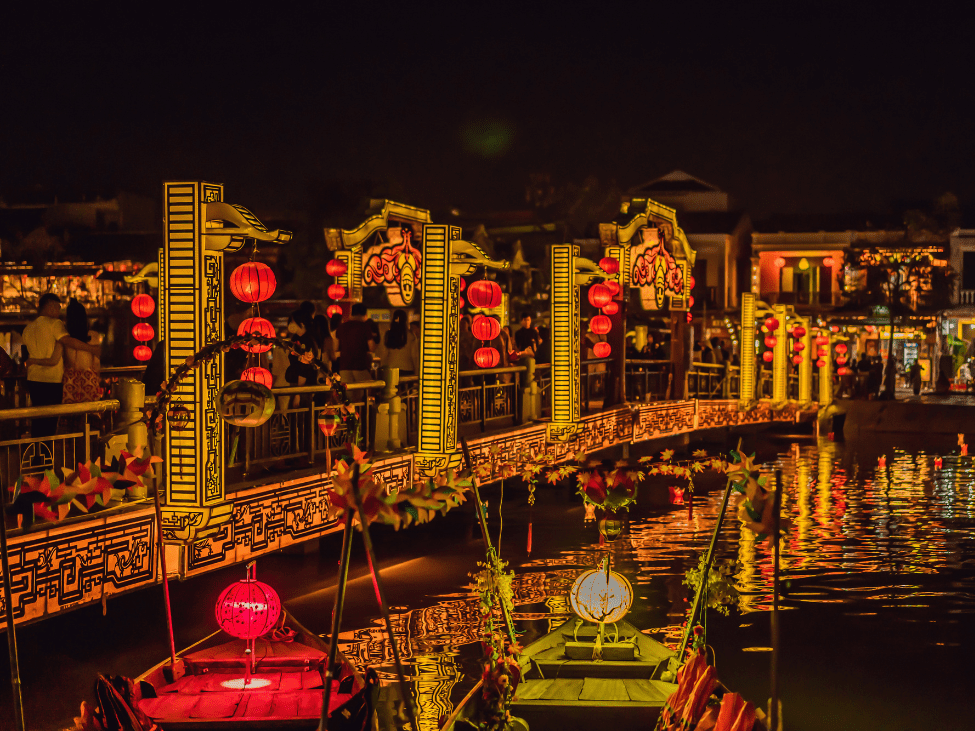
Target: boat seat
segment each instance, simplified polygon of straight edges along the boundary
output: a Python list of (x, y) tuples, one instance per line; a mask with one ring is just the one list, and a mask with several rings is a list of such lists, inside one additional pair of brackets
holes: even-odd
[[(213, 690), (194, 692), (193, 686), (186, 686), (179, 692), (163, 692), (156, 698), (145, 698), (139, 701), (139, 708), (155, 721), (164, 727), (167, 720), (175, 722), (185, 719), (232, 719), (236, 720), (316, 718), (320, 716), (324, 692), (320, 689), (309, 690), (301, 689), (290, 691), (280, 689), (272, 690), (267, 688), (242, 690)], [(347, 702), (352, 694), (338, 692), (338, 682), (333, 682), (333, 692), (330, 698), (330, 712)]]

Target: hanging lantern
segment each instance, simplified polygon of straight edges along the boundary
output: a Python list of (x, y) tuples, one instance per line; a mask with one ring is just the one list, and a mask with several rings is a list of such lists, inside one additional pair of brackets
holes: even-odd
[(695, 300), (693, 296), (688, 296), (687, 301), (687, 305), (689, 309), (693, 307)]
[(459, 279), (459, 290), (462, 294), (465, 290), (467, 285), (466, 281), (463, 277)]
[(498, 307), (502, 301), (502, 294), (500, 286), (495, 281), (489, 280), (480, 280), (471, 284), (467, 289), (467, 298), (472, 306), (481, 309), (492, 309)]
[(180, 403), (176, 402), (171, 404), (167, 412), (167, 419), (172, 430), (176, 431), (180, 431), (186, 427), (189, 422), (191, 415), (189, 409)]
[(466, 305), (466, 303), (464, 297), (460, 296), (459, 299), (459, 309), (463, 309)]
[(689, 276), (688, 281), (688, 285), (689, 289), (693, 290), (695, 288), (696, 284), (696, 280), (693, 276)]
[(236, 426), (256, 427), (266, 422), (274, 412), (275, 400), (269, 388), (260, 383), (253, 381), (234, 380), (229, 382), (222, 387), (218, 393), (216, 406), (218, 414), (227, 422)]
[(327, 307), (326, 311), (326, 315), (330, 318), (337, 314), (341, 315), (343, 311), (341, 305), (335, 304), (333, 303)]
[(327, 294), (330, 299), (335, 300), (340, 300), (344, 298), (347, 293), (344, 286), (337, 284), (332, 284), (327, 289)]
[(804, 350), (805, 348), (805, 344), (800, 341), (794, 343), (793, 348), (795, 352), (800, 352)]
[(839, 333), (841, 327), (833, 325), (835, 326), (830, 326), (830, 331), (834, 333)]
[(625, 617), (633, 602), (633, 590), (628, 580), (617, 572), (601, 568), (597, 568), (584, 573), (575, 580), (569, 592), (570, 603), (574, 612), (584, 620), (597, 623), (614, 623)]
[(481, 368), (494, 368), (500, 363), (500, 355), (497, 349), (490, 347), (483, 347), (476, 350), (474, 357), (475, 363)]
[(834, 266), (835, 262), (833, 257), (825, 257), (822, 262), (824, 267), (831, 268)]
[(823, 359), (821, 358), (826, 358), (829, 354), (829, 353), (827, 348), (819, 348), (817, 351), (817, 357)]
[(774, 317), (766, 318), (765, 325), (769, 331), (774, 331), (778, 329), (780, 324), (778, 320)]
[(604, 358), (609, 357), (612, 351), (611, 345), (607, 342), (598, 342), (593, 345), (593, 349), (594, 355), (598, 358)]
[(693, 319), (693, 317), (692, 313), (688, 312), (686, 316), (686, 321), (687, 323), (691, 323)]
[(793, 328), (792, 333), (793, 337), (800, 338), (804, 337), (806, 333), (806, 329), (800, 325), (798, 325)]
[(249, 577), (237, 582), (224, 589), (217, 601), (215, 613), (217, 622), (221, 629), (234, 637), (247, 640), (253, 640), (269, 632), (276, 624), (281, 612), (281, 604), (279, 596), (269, 585)]
[(136, 359), (140, 361), (148, 361), (152, 356), (152, 350), (148, 346), (144, 345), (138, 345), (133, 350), (133, 354)]
[(786, 265), (786, 261), (783, 257), (779, 256), (774, 259), (774, 263), (776, 267), (781, 269)]
[(846, 343), (841, 343), (836, 344), (835, 349), (837, 353), (844, 354), (848, 351), (848, 347)]
[(772, 351), (766, 351), (762, 354), (763, 360), (767, 363), (771, 363), (774, 357)]
[(764, 338), (764, 343), (767, 348), (774, 348), (777, 343), (777, 337), (769, 335)]
[(326, 273), (330, 276), (335, 277), (339, 277), (345, 274), (348, 270), (348, 265), (343, 261), (339, 259), (333, 259), (326, 263)]
[(273, 379), (271, 372), (265, 368), (261, 367), (251, 367), (244, 370), (240, 380), (245, 381), (252, 381), (261, 384), (270, 389), (272, 387)]
[(843, 376), (850, 375), (853, 371), (848, 367), (840, 367), (837, 371), (837, 375)]
[(609, 333), (612, 328), (612, 322), (609, 317), (602, 315), (597, 315), (590, 319), (589, 324), (590, 331), (598, 335), (603, 335)]
[(829, 337), (825, 335), (819, 335), (815, 341), (816, 345), (829, 345)]
[(619, 311), (619, 305), (616, 301), (610, 300), (601, 310), (603, 314), (611, 316), (617, 314)]
[(233, 272), (230, 279), (230, 288), (233, 295), (238, 299), (246, 303), (256, 303), (265, 301), (271, 297), (276, 288), (276, 278), (270, 267), (262, 262), (251, 261), (237, 267)]
[(797, 354), (792, 357), (792, 361), (795, 365), (799, 365), (801, 364), (803, 359), (802, 356)]
[(607, 280), (604, 284), (610, 291), (614, 298), (620, 291), (620, 285), (616, 281), (612, 280)]
[(614, 274), (618, 273), (620, 267), (619, 262), (616, 258), (608, 257), (603, 257), (599, 262), (599, 267), (608, 274)]
[(590, 287), (588, 293), (588, 300), (593, 307), (600, 308), (605, 307), (612, 299), (612, 295), (610, 291), (605, 285), (596, 283)]
[(867, 325), (865, 330), (869, 333), (873, 333), (877, 330), (876, 326), (872, 325)]
[(821, 359), (817, 360), (816, 365), (820, 368), (822, 368), (826, 366), (826, 360), (819, 358)]
[(472, 332), (475, 338), (484, 341), (491, 341), (499, 336), (501, 329), (499, 321), (493, 317), (481, 315), (477, 315), (474, 319), (472, 325)]
[(337, 431), (341, 423), (341, 419), (337, 414), (330, 412), (323, 412), (319, 414), (317, 421), (318, 426), (324, 436), (329, 437), (333, 436)]
[[(268, 320), (258, 317), (252, 317), (244, 320), (240, 325), (237, 332), (239, 336), (250, 334), (271, 338), (275, 335), (273, 326)], [(254, 353), (261, 353), (269, 351), (273, 347), (269, 344), (260, 345), (262, 344), (242, 344), (240, 347), (247, 352)]]
[(146, 318), (152, 315), (155, 310), (155, 302), (152, 297), (147, 294), (139, 294), (134, 297), (131, 303), (132, 312), (139, 318)]
[(149, 323), (143, 322), (139, 322), (134, 325), (132, 329), (132, 334), (134, 339), (141, 342), (147, 342), (153, 339), (155, 335), (153, 327)]
[(841, 366), (846, 364), (847, 362), (847, 357), (843, 355), (839, 355), (836, 359), (837, 365)]

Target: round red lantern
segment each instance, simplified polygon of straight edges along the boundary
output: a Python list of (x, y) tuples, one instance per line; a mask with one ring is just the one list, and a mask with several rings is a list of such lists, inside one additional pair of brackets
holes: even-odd
[(344, 286), (337, 284), (332, 284), (327, 289), (327, 294), (330, 299), (335, 300), (340, 300), (344, 298), (347, 293)]
[(276, 289), (276, 278), (270, 267), (262, 262), (251, 261), (237, 267), (231, 275), (230, 286), (232, 294), (238, 299), (247, 303), (258, 303), (269, 299)]
[(826, 360), (819, 358), (821, 359), (817, 360), (816, 365), (820, 368), (822, 368), (826, 366)]
[(825, 257), (823, 260), (823, 266), (826, 267), (831, 268), (834, 266), (835, 262), (833, 258), (834, 257)]
[(771, 363), (774, 357), (772, 351), (766, 351), (762, 354), (763, 360), (767, 363)]
[(337, 314), (341, 315), (343, 311), (341, 306), (333, 303), (327, 307), (326, 311), (326, 315), (330, 318)]
[(687, 299), (687, 304), (689, 309), (693, 307), (695, 300), (693, 296), (689, 296)]
[(144, 345), (138, 345), (133, 350), (133, 354), (136, 359), (140, 361), (148, 361), (152, 356), (152, 350), (148, 346)]
[(817, 357), (820, 358), (825, 358), (827, 357), (829, 353), (827, 348), (818, 348), (817, 353)]
[(608, 358), (612, 351), (611, 345), (607, 342), (598, 342), (593, 345), (593, 349), (594, 355), (598, 358)]
[(474, 357), (475, 363), (481, 368), (494, 368), (500, 363), (500, 355), (496, 348), (490, 347), (483, 347), (476, 350)]
[(816, 338), (815, 343), (818, 345), (828, 345), (829, 341), (829, 337), (825, 335), (821, 335)]
[[(244, 320), (240, 325), (238, 329), (237, 334), (241, 336), (249, 334), (258, 335), (270, 338), (275, 336), (273, 325), (267, 320), (259, 317), (252, 317)], [(240, 347), (247, 352), (254, 353), (261, 353), (269, 351), (273, 347), (269, 344), (262, 345), (260, 344), (243, 344)]]
[(797, 338), (801, 338), (805, 336), (806, 332), (805, 328), (801, 326), (795, 326), (792, 331), (792, 335)]
[(688, 285), (689, 289), (693, 290), (695, 288), (696, 284), (696, 280), (693, 276), (689, 276), (688, 281)]
[(608, 334), (612, 328), (612, 322), (609, 317), (602, 315), (597, 315), (590, 319), (589, 326), (590, 331), (598, 335)]
[(866, 327), (866, 331), (870, 333), (872, 333), (876, 331), (877, 330), (876, 326), (872, 325), (867, 325)]
[(610, 291), (613, 296), (615, 296), (619, 293), (620, 289), (620, 285), (616, 281), (612, 280), (607, 280), (604, 284)]
[(847, 344), (841, 342), (836, 345), (835, 349), (837, 353), (844, 354), (849, 350)]
[(460, 278), (459, 283), (459, 290), (461, 293), (465, 291), (467, 284), (466, 285), (466, 280), (464, 278)]
[(800, 352), (805, 349), (805, 344), (801, 342), (796, 342), (793, 344), (793, 348), (795, 352)]
[(774, 260), (774, 265), (779, 268), (781, 268), (785, 266), (786, 262), (786, 260), (782, 257), (776, 257)]
[(155, 335), (153, 327), (149, 323), (143, 322), (139, 322), (134, 325), (132, 329), (132, 334), (134, 339), (141, 342), (147, 342), (153, 339)]
[(837, 369), (837, 375), (843, 376), (850, 375), (853, 371), (848, 367), (842, 367)]
[(462, 309), (466, 306), (466, 302), (464, 298), (465, 297), (460, 296), (459, 299), (459, 308)]
[(490, 341), (495, 339), (500, 333), (501, 327), (499, 322), (495, 317), (479, 315), (474, 318), (472, 325), (472, 332), (475, 338), (484, 341)]
[(216, 604), (215, 614), (218, 625), (227, 633), (240, 639), (253, 640), (269, 632), (277, 622), (281, 612), (281, 603), (278, 594), (269, 585), (249, 577), (229, 586), (222, 592)]
[(771, 335), (767, 335), (764, 340), (764, 343), (767, 348), (774, 348), (777, 343), (777, 338)]
[(605, 307), (612, 299), (612, 295), (609, 289), (604, 284), (594, 284), (589, 288), (588, 295), (588, 300), (593, 307), (600, 308)]
[(329, 276), (338, 277), (344, 275), (348, 271), (348, 267), (346, 263), (339, 259), (333, 259), (326, 263), (326, 272)]
[(801, 364), (803, 359), (802, 356), (797, 354), (792, 357), (792, 361), (795, 365), (799, 365)]
[(602, 313), (606, 315), (614, 315), (618, 313), (619, 309), (619, 305), (616, 301), (610, 300), (602, 309)]
[(502, 301), (502, 294), (500, 286), (494, 281), (490, 280), (480, 280), (471, 284), (467, 289), (467, 298), (472, 306), (481, 309), (492, 309), (499, 306)]
[(841, 327), (833, 325), (835, 326), (830, 326), (830, 331), (834, 333), (839, 333)]
[(599, 267), (608, 274), (615, 274), (619, 272), (619, 262), (617, 259), (610, 257), (603, 257), (599, 263)]
[(131, 304), (132, 311), (138, 318), (146, 318), (152, 315), (155, 310), (155, 302), (152, 297), (146, 294), (139, 294), (134, 297)]
[(774, 317), (766, 318), (765, 325), (769, 331), (774, 331), (778, 329), (780, 324), (778, 320)]
[(846, 364), (847, 360), (846, 356), (842, 355), (841, 355), (836, 358), (837, 365), (841, 366)]
[(244, 370), (241, 376), (240, 380), (245, 381), (253, 381), (261, 384), (268, 388), (272, 388), (273, 378), (271, 372), (265, 368), (261, 367), (251, 367)]

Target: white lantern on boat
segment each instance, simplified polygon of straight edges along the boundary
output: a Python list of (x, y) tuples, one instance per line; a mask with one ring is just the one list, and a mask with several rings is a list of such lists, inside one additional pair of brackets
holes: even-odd
[(609, 569), (608, 565), (603, 567), (585, 572), (577, 578), (571, 588), (569, 595), (571, 605), (576, 614), (588, 621), (596, 623), (614, 623), (626, 616), (633, 602), (633, 590), (629, 581), (622, 575)]

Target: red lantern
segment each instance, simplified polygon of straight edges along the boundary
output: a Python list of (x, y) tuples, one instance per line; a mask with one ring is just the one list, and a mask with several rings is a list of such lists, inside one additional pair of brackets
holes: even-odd
[(825, 335), (819, 335), (815, 341), (816, 345), (829, 345), (829, 337)]
[(472, 325), (472, 332), (475, 338), (484, 341), (493, 341), (500, 333), (501, 327), (499, 322), (495, 317), (479, 315), (474, 318)]
[(593, 345), (594, 355), (598, 358), (606, 358), (611, 354), (612, 348), (608, 342), (598, 342)]
[(693, 296), (689, 296), (687, 299), (687, 305), (689, 309), (693, 307), (695, 300)]
[(781, 268), (785, 266), (786, 262), (784, 258), (780, 256), (775, 258), (774, 263), (776, 267)]
[(774, 348), (777, 343), (777, 338), (771, 335), (767, 335), (764, 340), (764, 343), (767, 348)]
[(134, 348), (133, 354), (136, 359), (140, 361), (148, 361), (152, 356), (152, 350), (145, 345), (139, 345)]
[(333, 300), (340, 300), (344, 298), (346, 294), (346, 290), (342, 285), (336, 284), (332, 284), (327, 289), (328, 297)]
[(343, 311), (341, 306), (337, 304), (332, 304), (327, 307), (326, 311), (326, 315), (330, 318), (337, 314), (341, 315)]
[(847, 344), (841, 342), (836, 345), (835, 349), (837, 353), (844, 354), (849, 350)]
[(475, 363), (481, 368), (494, 368), (500, 363), (500, 354), (494, 347), (483, 347), (476, 350), (474, 357)]
[(796, 365), (800, 365), (801, 364), (803, 359), (801, 355), (794, 355), (792, 358), (792, 362)]
[(823, 266), (826, 267), (831, 268), (834, 266), (835, 262), (833, 258), (831, 257), (825, 257), (823, 260)]
[(616, 301), (610, 300), (602, 309), (602, 313), (606, 315), (616, 315), (619, 311), (619, 305)]
[(588, 295), (588, 300), (593, 307), (600, 308), (605, 307), (612, 299), (612, 295), (609, 289), (604, 284), (594, 284), (589, 288)]
[(460, 278), (459, 283), (459, 290), (462, 294), (465, 290), (467, 285), (466, 286), (466, 281), (464, 278)]
[(245, 381), (252, 381), (263, 385), (268, 388), (272, 388), (273, 378), (271, 372), (265, 368), (261, 367), (252, 367), (244, 370), (241, 376), (240, 380)]
[(689, 276), (688, 281), (688, 285), (689, 289), (693, 290), (695, 288), (696, 284), (696, 280), (693, 276)]
[(612, 322), (609, 317), (602, 315), (598, 315), (590, 319), (589, 326), (590, 331), (598, 335), (608, 334), (612, 328)]
[(774, 331), (778, 329), (780, 324), (778, 320), (773, 317), (769, 317), (771, 318), (766, 319), (765, 324), (769, 331)]
[(603, 257), (599, 263), (599, 267), (608, 274), (615, 274), (619, 272), (619, 262), (617, 259), (610, 257)]
[(801, 326), (795, 326), (792, 331), (792, 335), (797, 338), (801, 338), (805, 336), (806, 332), (805, 328)]
[[(270, 338), (275, 336), (273, 325), (267, 320), (259, 317), (252, 317), (244, 320), (240, 325), (237, 332), (238, 335), (254, 334)], [(240, 347), (247, 352), (254, 353), (261, 353), (269, 351), (273, 347), (269, 344), (264, 345), (256, 344), (242, 344)]]
[(686, 321), (687, 323), (691, 323), (693, 319), (693, 316), (689, 311), (686, 316)]
[(805, 349), (805, 344), (801, 342), (795, 342), (793, 346), (794, 351), (796, 352), (800, 352)]
[(459, 308), (462, 309), (466, 306), (466, 302), (464, 298), (465, 297), (460, 296), (459, 299)]
[(604, 282), (604, 286), (606, 286), (614, 297), (620, 292), (620, 286), (615, 280), (609, 280)]
[(852, 371), (849, 367), (840, 367), (842, 368), (838, 368), (837, 373), (838, 375), (843, 376), (849, 375), (853, 372)]
[(816, 365), (820, 368), (822, 368), (826, 366), (826, 362), (825, 360), (821, 358), (821, 359), (817, 360)]
[(147, 342), (153, 339), (155, 335), (153, 327), (149, 323), (143, 322), (139, 322), (134, 325), (132, 329), (132, 334), (134, 339), (141, 342)]
[(839, 333), (840, 330), (839, 326), (830, 326), (830, 331), (834, 333)]
[(836, 359), (837, 364), (841, 366), (846, 364), (847, 360), (846, 356), (842, 355), (839, 355)]
[(216, 604), (215, 614), (218, 625), (227, 633), (240, 639), (253, 640), (269, 632), (275, 625), (281, 613), (281, 604), (279, 596), (269, 585), (252, 578), (247, 578), (229, 586), (221, 594)]
[(502, 301), (502, 294), (500, 286), (496, 282), (489, 280), (480, 280), (471, 284), (467, 289), (467, 298), (472, 306), (481, 309), (492, 309), (499, 306)]
[(774, 357), (772, 351), (766, 351), (762, 354), (763, 360), (767, 363), (771, 363)]
[(817, 354), (818, 358), (826, 358), (829, 354), (828, 349), (826, 348), (820, 348), (817, 350)]
[(340, 425), (341, 421), (338, 415), (333, 413), (327, 412), (329, 413), (320, 413), (317, 420), (319, 428), (325, 437), (331, 437), (336, 433)]
[(873, 333), (877, 330), (876, 326), (872, 325), (867, 325), (865, 330), (869, 333)]
[(236, 298), (247, 303), (258, 303), (269, 299), (276, 289), (276, 278), (270, 267), (261, 262), (251, 261), (237, 267), (231, 275), (230, 284), (231, 291)]
[(132, 311), (138, 318), (146, 318), (152, 315), (155, 310), (155, 302), (152, 297), (146, 294), (139, 294), (134, 297), (131, 304)]
[(339, 259), (333, 259), (326, 263), (326, 272), (329, 276), (338, 277), (344, 275), (348, 271), (348, 267), (346, 263)]

